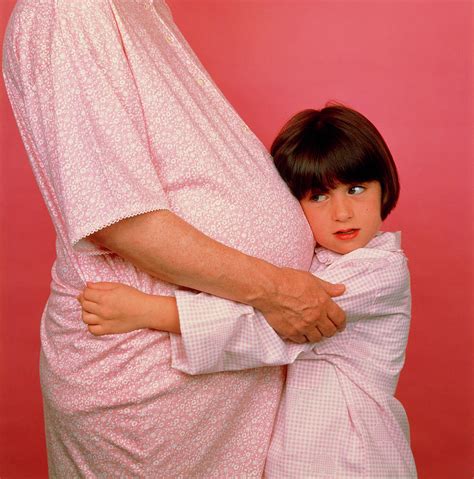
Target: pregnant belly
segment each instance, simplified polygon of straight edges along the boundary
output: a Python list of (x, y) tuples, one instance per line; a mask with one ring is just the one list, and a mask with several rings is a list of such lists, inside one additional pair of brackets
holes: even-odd
[[(283, 182), (275, 174), (271, 175), (259, 173), (253, 178), (238, 179), (235, 174), (228, 180), (201, 176), (192, 186), (183, 181), (176, 181), (167, 193), (171, 210), (186, 221), (207, 235), (222, 243), (248, 254), (265, 260), (278, 266), (295, 268), (305, 270), (309, 269), (313, 255), (313, 240), (311, 232), (298, 202), (290, 193)], [(86, 281), (109, 281), (126, 283), (148, 293), (157, 294), (171, 294), (175, 288), (171, 285), (158, 281), (115, 254), (88, 255), (78, 254), (65, 245), (57, 241), (57, 259), (52, 270), (52, 293), (72, 299), (84, 288)]]
[(228, 187), (224, 188), (207, 185), (197, 188), (181, 188), (169, 195), (171, 207), (175, 213), (209, 236), (225, 244), (250, 255), (258, 257), (277, 265), (302, 269), (308, 269), (313, 255), (313, 240), (310, 230), (298, 203), (280, 182), (270, 187), (266, 184), (257, 183), (253, 180), (250, 187), (235, 191)]

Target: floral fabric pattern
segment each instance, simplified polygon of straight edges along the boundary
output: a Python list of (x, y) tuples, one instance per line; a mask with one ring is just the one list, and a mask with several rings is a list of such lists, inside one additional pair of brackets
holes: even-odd
[(147, 477), (260, 477), (284, 380), (281, 367), (191, 377), (170, 367), (170, 335), (150, 330), (97, 338), (89, 334), (81, 319), (80, 306), (75, 298), (88, 281), (118, 281), (151, 293), (173, 295), (174, 287), (156, 280), (110, 252), (99, 249), (87, 240), (87, 236), (126, 217), (167, 208), (211, 237), (237, 249), (279, 265), (308, 269), (311, 263), (312, 237), (298, 204), (274, 170), (270, 156), (219, 91), (178, 30), (164, 1), (149, 0), (19, 0), (10, 20), (4, 44), (4, 81), (34, 173), (57, 232), (57, 257), (52, 269), (51, 292), (41, 322), (41, 381), (43, 390), (50, 477)]

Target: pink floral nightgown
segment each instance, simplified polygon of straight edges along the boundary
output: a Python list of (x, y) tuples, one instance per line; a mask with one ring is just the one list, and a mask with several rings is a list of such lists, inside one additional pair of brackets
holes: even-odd
[(51, 477), (149, 477), (260, 477), (282, 388), (282, 370), (278, 367), (191, 377), (170, 368), (170, 335), (147, 330), (98, 338), (91, 335), (81, 320), (80, 305), (75, 298), (87, 281), (121, 281), (149, 293), (173, 294), (173, 286), (156, 281), (116, 255), (96, 249), (85, 237), (126, 217), (168, 208), (210, 236), (226, 244), (279, 265), (308, 269), (312, 258), (312, 236), (299, 207), (275, 171), (269, 155), (217, 89), (177, 29), (164, 2), (147, 0), (18, 0), (5, 38), (4, 71), (6, 86), (31, 164), (57, 233), (57, 258), (52, 269), (51, 293), (41, 322), (41, 371), (50, 472)]

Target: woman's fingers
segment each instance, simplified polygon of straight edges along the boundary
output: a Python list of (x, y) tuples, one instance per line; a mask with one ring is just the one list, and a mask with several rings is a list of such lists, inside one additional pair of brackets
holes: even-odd
[(294, 336), (290, 336), (283, 338), (298, 344), (303, 344), (307, 342), (309, 342), (309, 338), (304, 335), (298, 335)]
[(315, 327), (310, 330), (306, 332), (305, 335), (306, 342), (314, 343), (318, 342), (322, 339), (322, 335), (319, 329)]
[(327, 315), (324, 319), (319, 321), (315, 329), (324, 337), (328, 338), (333, 336), (337, 331), (337, 329), (335, 325), (330, 319)]
[(339, 332), (344, 330), (346, 326), (346, 320), (345, 313), (338, 307), (336, 303), (331, 302), (328, 306), (327, 311), (327, 315)]
[(321, 285), (328, 295), (332, 297), (336, 297), (342, 295), (345, 291), (345, 286), (342, 284), (333, 284), (323, 280), (320, 280)]

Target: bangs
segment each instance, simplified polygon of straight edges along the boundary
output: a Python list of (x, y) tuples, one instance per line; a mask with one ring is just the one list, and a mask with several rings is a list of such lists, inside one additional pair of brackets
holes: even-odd
[(381, 215), (383, 220), (396, 205), (400, 189), (396, 167), (391, 154), (383, 138), (373, 124), (361, 114), (349, 108), (339, 105), (332, 105), (320, 110), (305, 110), (293, 116), (282, 129), (273, 142), (271, 150), (275, 166), (295, 197), (300, 200), (311, 192), (325, 193), (340, 184), (352, 185), (372, 181), (378, 181), (382, 189), (382, 200)]
[(339, 183), (350, 184), (366, 182), (381, 179), (380, 164), (376, 157), (376, 152), (369, 151), (348, 138), (344, 133), (337, 129), (325, 127), (321, 129), (318, 135), (314, 135), (314, 130), (308, 132), (305, 139), (296, 147), (292, 155), (292, 161), (291, 173), (286, 178), (291, 191), (298, 199), (302, 199), (308, 192), (325, 192), (336, 187)]

